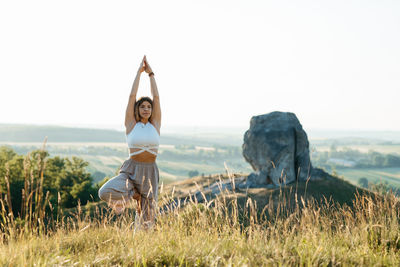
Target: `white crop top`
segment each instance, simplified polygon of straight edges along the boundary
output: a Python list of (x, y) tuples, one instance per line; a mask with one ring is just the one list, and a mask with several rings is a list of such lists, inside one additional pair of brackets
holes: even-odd
[(155, 127), (149, 122), (145, 124), (141, 122), (137, 122), (134, 127), (130, 132), (130, 133), (126, 135), (127, 143), (129, 148), (139, 148), (140, 150), (130, 153), (129, 156), (137, 155), (145, 151), (157, 156), (157, 152), (151, 149), (158, 149), (159, 145), (159, 139), (160, 137)]

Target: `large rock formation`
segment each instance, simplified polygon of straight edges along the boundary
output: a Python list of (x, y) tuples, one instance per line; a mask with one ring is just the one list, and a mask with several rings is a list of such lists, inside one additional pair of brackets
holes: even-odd
[(248, 182), (254, 185), (261, 185), (272, 184), (276, 185), (287, 184), (296, 181), (307, 180), (310, 176), (312, 171), (312, 167), (309, 154), (309, 144), (307, 136), (295, 114), (288, 112), (273, 112), (268, 114), (252, 117), (250, 124), (250, 129), (244, 134), (243, 154), (244, 158), (250, 163), (255, 172), (248, 176)]

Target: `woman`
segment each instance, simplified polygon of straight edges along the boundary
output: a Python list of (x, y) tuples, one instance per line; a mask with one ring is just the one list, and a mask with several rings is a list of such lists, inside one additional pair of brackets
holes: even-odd
[[(120, 214), (124, 209), (133, 199), (137, 200), (138, 204), (137, 214), (140, 220), (147, 224), (153, 224), (155, 215), (155, 205), (157, 201), (158, 193), (159, 173), (158, 168), (155, 162), (158, 150), (161, 122), (161, 112), (159, 95), (153, 72), (147, 60), (145, 55), (139, 68), (131, 90), (125, 116), (126, 135), (130, 156), (122, 165), (117, 176), (112, 178), (99, 189), (99, 195), (100, 199), (107, 201), (117, 214)], [(147, 72), (150, 78), (152, 99), (148, 97), (142, 97), (136, 101), (136, 96), (139, 85), (140, 76), (143, 71)]]

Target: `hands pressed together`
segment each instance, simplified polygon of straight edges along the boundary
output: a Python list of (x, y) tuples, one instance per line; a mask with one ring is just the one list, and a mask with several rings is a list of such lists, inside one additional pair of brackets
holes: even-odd
[(152, 73), (152, 70), (148, 62), (147, 63), (147, 59), (146, 56), (144, 56), (139, 68), (138, 72), (140, 75), (143, 71), (149, 74), (150, 73)]

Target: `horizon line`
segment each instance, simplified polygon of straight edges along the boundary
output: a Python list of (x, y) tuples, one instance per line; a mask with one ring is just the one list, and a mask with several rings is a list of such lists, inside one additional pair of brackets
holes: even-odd
[[(71, 123), (62, 123), (58, 124), (44, 123), (16, 123), (0, 122), (0, 125), (26, 126), (58, 127), (73, 128), (99, 129), (108, 130), (112, 130), (123, 131), (124, 129), (123, 125), (111, 124), (93, 124)], [(196, 129), (197, 130), (203, 128), (208, 130), (212, 129), (217, 130), (230, 129), (234, 129), (238, 130), (243, 129), (250, 129), (247, 127), (236, 125), (217, 126), (213, 125), (195, 125), (173, 124), (168, 125), (163, 127), (164, 129), (171, 130), (174, 128)], [(357, 129), (335, 128), (309, 128), (308, 131), (323, 131), (354, 132), (400, 132), (400, 130), (392, 129), (373, 129), (369, 128)]]

